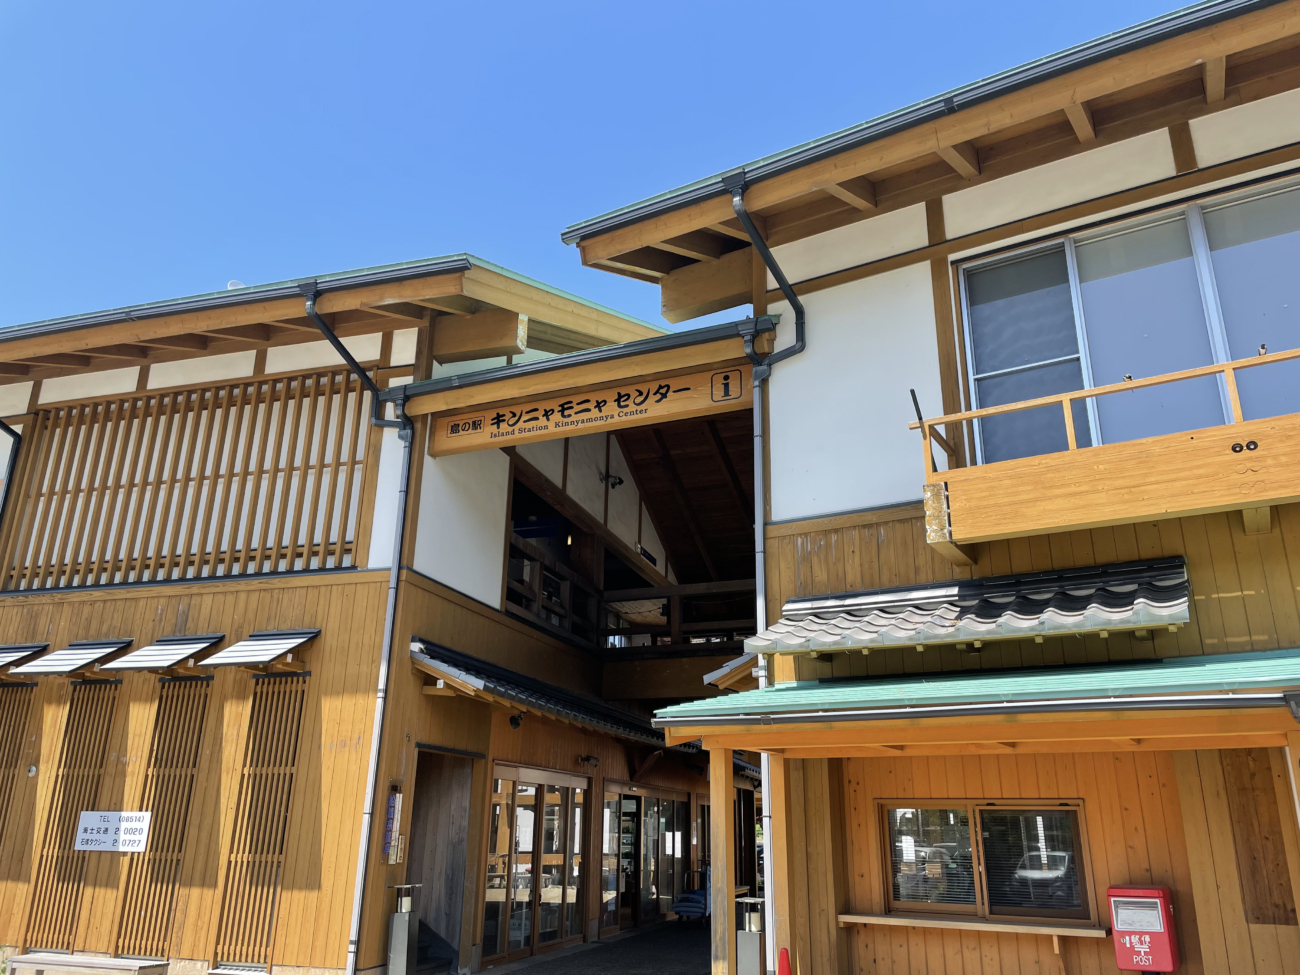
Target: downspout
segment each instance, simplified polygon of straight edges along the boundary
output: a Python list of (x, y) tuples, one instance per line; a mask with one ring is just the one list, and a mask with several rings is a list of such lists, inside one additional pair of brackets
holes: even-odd
[[(772, 366), (803, 351), (805, 347), (805, 309), (748, 213), (744, 203), (745, 175), (743, 170), (723, 177), (724, 187), (731, 193), (733, 210), (767, 269), (773, 276), (795, 315), (795, 340), (793, 344), (764, 358), (759, 356), (754, 347), (757, 330), (757, 316), (750, 327), (742, 330), (746, 354), (753, 364), (754, 514), (755, 546), (756, 630), (761, 633), (766, 627), (766, 589), (765, 534), (766, 504), (764, 476), (765, 447), (763, 425), (763, 383), (770, 377)], [(769, 974), (776, 971), (776, 927), (774, 893), (774, 866), (771, 824), (771, 802), (770, 755), (764, 751), (760, 754), (764, 863), (764, 932), (766, 967)], [(757, 673), (759, 688), (767, 688), (769, 681), (767, 655), (759, 655)]]
[(378, 674), (366, 786), (361, 820), (353, 899), (347, 948), (346, 975), (356, 975), (358, 947), (373, 821), (382, 734), (386, 707), (391, 657), (395, 634), (398, 587), (412, 458), (413, 426), (404, 409), (405, 399), (401, 398), (394, 402), (395, 420), (383, 418), (379, 387), (350, 353), (314, 306), (318, 292), (314, 281), (303, 285), (306, 313), (371, 394), (371, 425), (396, 429), (402, 445), (402, 461), (396, 501), (396, 511), (383, 640)]

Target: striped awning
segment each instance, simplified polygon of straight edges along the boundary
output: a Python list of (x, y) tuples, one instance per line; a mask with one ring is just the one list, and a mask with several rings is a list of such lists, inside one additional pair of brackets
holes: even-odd
[(257, 632), (203, 660), (201, 665), (205, 667), (230, 666), (252, 666), (269, 664), (288, 654), (320, 634), (320, 629), (272, 631)]
[(0, 646), (0, 667), (15, 665), (25, 659), (42, 652), (48, 648), (48, 643), (8, 645)]
[(208, 634), (196, 636), (171, 636), (159, 638), (149, 645), (102, 665), (101, 670), (116, 671), (155, 670), (172, 668), (220, 642), (225, 634)]
[(761, 653), (810, 652), (961, 643), (978, 644), (985, 641), (1174, 627), (1188, 622), (1190, 591), (1185, 561), (1181, 556), (1157, 560), (793, 599), (784, 604), (780, 620), (745, 642), (745, 651)]
[(13, 668), (10, 672), (17, 675), (58, 675), (72, 673), (90, 666), (99, 660), (130, 645), (133, 639), (111, 639), (78, 641), (54, 652)]

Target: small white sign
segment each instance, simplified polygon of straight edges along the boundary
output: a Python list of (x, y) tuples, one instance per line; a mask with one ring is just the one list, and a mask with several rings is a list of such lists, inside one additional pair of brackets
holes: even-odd
[(80, 815), (74, 849), (90, 851), (139, 853), (144, 851), (147, 843), (152, 812), (100, 811), (83, 811)]
[(1158, 899), (1136, 898), (1112, 898), (1114, 928), (1118, 931), (1140, 931), (1163, 932), (1163, 922)]

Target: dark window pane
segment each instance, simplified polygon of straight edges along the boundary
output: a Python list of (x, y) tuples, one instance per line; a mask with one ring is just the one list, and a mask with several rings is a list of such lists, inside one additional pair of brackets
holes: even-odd
[[(1232, 359), (1254, 357), (1262, 343), (1272, 353), (1300, 347), (1300, 255), (1300, 188), (1292, 190), (1206, 211), (1204, 216), (1218, 293)], [(1300, 362), (1293, 361), (1236, 373), (1242, 408), (1246, 420), (1300, 412)]]
[[(1138, 379), (1208, 365), (1213, 359), (1186, 222), (1181, 218), (1079, 244), (1076, 248), (1094, 384), (1101, 386), (1121, 382), (1126, 374)], [(1113, 443), (1224, 424), (1225, 419), (1216, 378), (1208, 377), (1098, 398), (1100, 433), (1104, 442)]]
[[(981, 419), (980, 424), (984, 463), (988, 463), (1067, 450), (1068, 446), (1063, 411), (1058, 405), (1053, 405)], [(977, 381), (977, 396), (981, 408), (1001, 405), (1083, 388), (1079, 362), (1071, 361), (1014, 372)], [(1076, 443), (1080, 447), (1091, 446), (1085, 403), (1079, 400), (1074, 405)]]
[(897, 808), (888, 810), (893, 900), (897, 902), (918, 902), (955, 905), (975, 905), (975, 893), (969, 821), (966, 809), (930, 809)]
[(975, 371), (978, 375), (1078, 354), (1077, 337), (1064, 251), (1055, 250), (1011, 262), (973, 271), (966, 276)]
[(1071, 917), (1088, 917), (1088, 911), (1083, 905), (1081, 865), (1079, 861), (1078, 822), (1075, 810), (979, 810), (990, 914)]

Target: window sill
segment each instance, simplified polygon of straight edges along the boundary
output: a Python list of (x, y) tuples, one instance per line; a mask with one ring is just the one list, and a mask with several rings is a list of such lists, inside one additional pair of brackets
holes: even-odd
[(1054, 949), (1059, 954), (1059, 937), (1104, 938), (1109, 936), (1111, 928), (1044, 924), (1030, 921), (1017, 923), (982, 919), (962, 919), (953, 917), (897, 914), (877, 915), (842, 914), (838, 916), (839, 927), (847, 927), (855, 924), (905, 926), (978, 931), (992, 933), (1028, 934), (1052, 936)]

